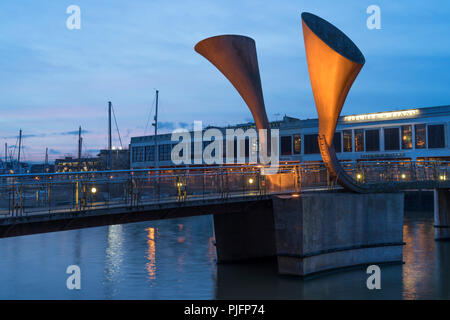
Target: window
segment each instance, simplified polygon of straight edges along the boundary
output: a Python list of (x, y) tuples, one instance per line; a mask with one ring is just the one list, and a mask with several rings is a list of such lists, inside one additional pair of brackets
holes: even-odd
[(333, 139), (333, 145), (336, 152), (338, 153), (342, 152), (341, 143), (341, 133), (339, 132), (335, 132)]
[(305, 154), (315, 154), (320, 153), (318, 142), (318, 134), (311, 134), (307, 135), (304, 135), (305, 142), (304, 140), (305, 146), (304, 144), (305, 151), (304, 149)]
[(344, 130), (343, 133), (343, 151), (346, 152), (352, 152), (352, 131), (350, 130)]
[(444, 148), (445, 146), (445, 141), (444, 126), (445, 125), (442, 124), (438, 125), (428, 125), (428, 148)]
[(385, 128), (384, 131), (384, 136), (385, 150), (399, 150), (400, 146), (399, 137), (399, 128)]
[(133, 147), (132, 152), (132, 162), (140, 162), (144, 161), (144, 147), (140, 146), (138, 147)]
[(415, 125), (415, 148), (418, 149), (422, 149), (426, 148), (426, 125), (424, 124), (419, 124)]
[(171, 156), (172, 144), (161, 144), (163, 145), (158, 145), (158, 155), (159, 161), (167, 161), (171, 160)]
[(290, 136), (282, 136), (281, 139), (281, 155), (290, 155), (292, 154), (291, 145), (292, 141), (292, 137)]
[(245, 157), (248, 158), (249, 158), (250, 143), (249, 138), (250, 137), (245, 137)]
[(145, 146), (144, 162), (145, 161), (154, 161), (155, 159), (155, 155), (154, 150), (155, 150), (154, 146)]
[(301, 135), (294, 135), (294, 154), (300, 154), (301, 152)]
[(401, 127), (402, 133), (402, 149), (412, 149), (412, 126), (410, 125), (405, 125)]
[(374, 129), (370, 130), (366, 130), (365, 133), (365, 150), (368, 151), (379, 151), (380, 149), (380, 143), (379, 130), (377, 129)]
[(364, 130), (362, 129), (358, 129), (354, 130), (354, 136), (355, 152), (363, 152), (364, 150)]
[(227, 141), (225, 137), (223, 139), (223, 157), (225, 163), (226, 161), (226, 157)]

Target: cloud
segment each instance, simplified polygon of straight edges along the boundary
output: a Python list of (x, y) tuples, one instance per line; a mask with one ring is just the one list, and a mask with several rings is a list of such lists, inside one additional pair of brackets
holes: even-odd
[(158, 128), (161, 129), (170, 130), (174, 130), (180, 128), (188, 128), (189, 126), (189, 124), (185, 122), (158, 122)]
[[(56, 135), (78, 135), (79, 133), (79, 131), (77, 130), (73, 131), (72, 131), (56, 133)], [(91, 131), (82, 129), (81, 132), (82, 134), (91, 133)]]
[(48, 153), (52, 155), (55, 155), (62, 154), (62, 152), (58, 150), (54, 149), (53, 150), (52, 148), (48, 150)]
[[(47, 135), (45, 134), (26, 134), (22, 135), (22, 137), (23, 139), (27, 138), (44, 137)], [(9, 136), (1, 137), (4, 139), (18, 139), (19, 137), (19, 135), (12, 135), (14, 136)]]

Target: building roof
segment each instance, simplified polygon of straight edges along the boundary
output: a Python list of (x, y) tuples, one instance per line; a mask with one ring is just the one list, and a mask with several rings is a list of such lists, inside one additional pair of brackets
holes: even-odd
[[(427, 107), (417, 108), (399, 109), (391, 111), (384, 111), (372, 113), (368, 113), (353, 115), (343, 115), (339, 117), (338, 125), (353, 123), (369, 123), (392, 120), (422, 118), (444, 116), (450, 116), (450, 105), (445, 105), (443, 106)], [(318, 127), (318, 118), (308, 119), (301, 119), (285, 115), (281, 121), (274, 121), (270, 122), (271, 128), (311, 128)], [(216, 128), (223, 131), (232, 128), (240, 128), (245, 129), (254, 127), (254, 122), (248, 122), (240, 124), (224, 126), (208, 126), (203, 129), (204, 130), (212, 128)], [(131, 143), (152, 142), (154, 141), (154, 134), (145, 136), (131, 137)], [(158, 135), (159, 138), (164, 141), (170, 140), (172, 134), (168, 133)], [(193, 132), (193, 129), (188, 132)]]

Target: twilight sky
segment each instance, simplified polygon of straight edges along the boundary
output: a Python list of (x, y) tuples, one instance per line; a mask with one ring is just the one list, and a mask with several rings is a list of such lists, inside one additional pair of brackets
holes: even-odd
[[(76, 153), (78, 125), (83, 127), (84, 149), (92, 155), (107, 145), (107, 100), (113, 103), (124, 145), (128, 145), (130, 137), (150, 133), (151, 125), (145, 130), (154, 99), (154, 89), (160, 89), (159, 123), (166, 131), (186, 123), (192, 126), (193, 120), (201, 120), (205, 124), (224, 125), (250, 121), (251, 114), (238, 94), (224, 77), (208, 62), (194, 51), (194, 44), (207, 37), (222, 34), (241, 34), (255, 38), (267, 111), (270, 120), (280, 119), (284, 114), (301, 118), (316, 117), (306, 64), (300, 16), (301, 12), (308, 11), (325, 18), (346, 33), (357, 45), (366, 57), (366, 63), (350, 92), (343, 110), (343, 114), (383, 111), (450, 104), (450, 5), (447, 1), (337, 0), (258, 1), (236, 0), (67, 0), (0, 0), (0, 151), (4, 142), (14, 146), (20, 128), (24, 131), (25, 161), (43, 161), (46, 146), (50, 151), (50, 159)], [(381, 30), (368, 30), (366, 8), (373, 3), (381, 8)], [(70, 4), (81, 7), (81, 30), (66, 29), (67, 8)], [(119, 145), (116, 133), (113, 144)]]

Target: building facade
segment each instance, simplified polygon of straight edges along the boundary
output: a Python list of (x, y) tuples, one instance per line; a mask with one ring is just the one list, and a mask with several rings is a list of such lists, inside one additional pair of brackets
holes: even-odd
[[(339, 118), (333, 143), (340, 161), (370, 161), (375, 160), (418, 161), (450, 161), (450, 132), (449, 128), (450, 120), (450, 106), (433, 107), (381, 112), (366, 114), (343, 116)], [(318, 127), (318, 119), (309, 119), (303, 120), (285, 116), (282, 121), (272, 122), (270, 127), (279, 129), (279, 153), (281, 162), (321, 162), (321, 157), (317, 141)], [(130, 150), (130, 168), (150, 168), (155, 166), (155, 145), (154, 136), (131, 137)], [(157, 136), (159, 155), (159, 166), (173, 166), (171, 159), (171, 151), (176, 142), (172, 142), (170, 133)], [(255, 126), (250, 123), (228, 128), (241, 128), (245, 130)], [(246, 140), (246, 155), (248, 155), (249, 144)], [(227, 127), (216, 128), (225, 133)]]
[(68, 172), (91, 171), (99, 171), (103, 170), (101, 162), (99, 158), (81, 158), (81, 161), (78, 161), (78, 159), (70, 156), (66, 156), (65, 158), (61, 159), (55, 159), (55, 172)]

